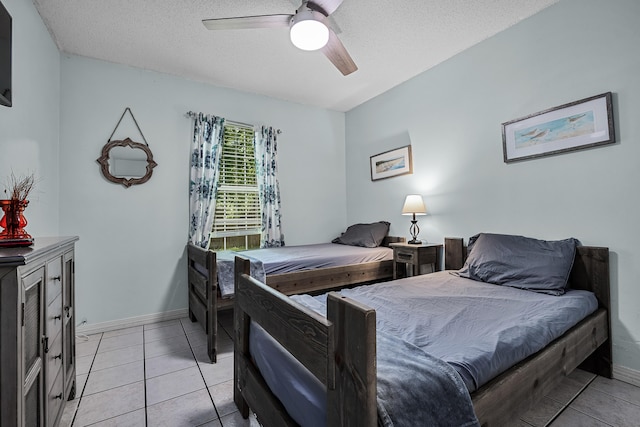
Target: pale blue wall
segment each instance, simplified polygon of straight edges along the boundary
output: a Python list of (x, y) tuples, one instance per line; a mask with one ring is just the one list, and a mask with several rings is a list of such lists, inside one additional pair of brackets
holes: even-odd
[[(245, 123), (271, 125), (282, 130), (279, 140), (279, 162), (285, 238), (288, 245), (329, 241), (344, 229), (346, 221), (344, 114), (194, 82), (172, 76), (76, 56), (63, 56), (61, 63), (61, 87), (60, 226), (62, 234), (78, 234), (76, 271), (77, 279), (76, 303), (78, 319), (86, 318), (90, 324), (187, 308), (186, 264), (184, 252), (188, 229), (188, 172), (192, 120), (184, 116), (190, 110), (214, 114)], [(96, 160), (125, 108), (130, 107), (158, 163), (149, 182), (126, 189), (103, 179)], [(113, 139), (129, 137), (142, 143), (142, 139), (128, 114)]]
[(59, 121), (60, 55), (32, 3), (24, 0), (1, 0), (4, 6), (12, 16), (13, 22), (12, 82), (13, 104), (11, 108), (0, 106), (0, 198), (4, 194), (5, 184), (12, 171), (18, 177), (31, 173), (35, 174), (38, 181), (36, 188), (29, 197), (29, 205), (25, 213), (28, 222), (27, 231), (35, 236), (58, 235), (58, 200), (59, 184), (58, 171), (59, 135)]
[[(19, 174), (33, 169), (41, 179), (27, 212), (30, 232), (35, 235), (79, 234), (77, 257), (77, 316), (95, 323), (186, 307), (183, 261), (186, 232), (186, 168), (190, 122), (181, 115), (187, 110), (206, 111), (240, 121), (271, 124), (282, 129), (280, 148), (287, 243), (294, 244), (327, 240), (351, 222), (384, 219), (392, 221), (392, 234), (407, 235), (408, 219), (399, 214), (405, 194), (415, 192), (423, 194), (431, 215), (420, 218), (421, 238), (440, 242), (444, 236), (468, 236), (479, 231), (519, 233), (549, 239), (576, 235), (583, 243), (611, 247), (615, 363), (640, 371), (640, 293), (636, 246), (640, 200), (635, 185), (640, 178), (639, 159), (640, 76), (640, 31), (636, 25), (640, 4), (635, 0), (565, 0), (346, 114), (346, 161), (344, 115), (75, 56), (62, 59), (31, 2), (2, 0), (14, 19), (14, 107), (0, 107), (0, 180), (13, 170)], [(508, 165), (502, 162), (500, 123), (543, 109), (607, 91), (614, 92), (617, 145)], [(106, 182), (99, 174), (96, 159), (126, 105), (133, 110), (159, 164), (148, 184), (128, 189)], [(369, 176), (369, 155), (412, 143), (415, 174), (371, 183)]]
[[(186, 111), (191, 110), (221, 115), (233, 120), (282, 128), (283, 132), (279, 139), (284, 229), (287, 244), (299, 244), (330, 240), (346, 227), (345, 182), (344, 114), (211, 86), (161, 74), (79, 57), (61, 57), (33, 4), (22, 0), (2, 0), (13, 17), (13, 108), (0, 107), (0, 183), (13, 171), (17, 176), (34, 171), (40, 180), (26, 212), (29, 223), (26, 230), (35, 236), (66, 234), (81, 236), (77, 246), (77, 319), (86, 319), (91, 324), (187, 308), (184, 246), (187, 237), (188, 211), (187, 201), (189, 148), (191, 121), (183, 116)], [(131, 107), (153, 151), (159, 165), (147, 184), (129, 189), (107, 182), (100, 174), (96, 160), (122, 112), (126, 106)], [(127, 116), (115, 137), (141, 139)]]
[[(545, 239), (556, 239), (575, 236), (585, 244), (607, 246), (611, 249), (614, 351), (615, 364), (640, 370), (640, 264), (638, 260), (638, 219), (640, 215), (640, 193), (637, 188), (640, 177), (640, 56), (637, 51), (640, 44), (640, 3), (636, 0), (562, 0), (557, 4), (464, 52), (435, 68), (346, 113), (348, 220), (385, 218), (392, 221), (392, 234), (408, 235), (409, 218), (399, 215), (405, 195), (416, 192), (423, 195), (430, 215), (419, 219), (422, 239), (440, 243), (445, 236), (468, 237), (480, 231), (522, 234)], [(551, 107), (608, 91), (613, 92), (617, 139), (615, 145), (511, 164), (503, 163), (501, 123)], [(373, 182), (369, 178), (369, 156), (409, 143), (413, 147), (414, 174)]]

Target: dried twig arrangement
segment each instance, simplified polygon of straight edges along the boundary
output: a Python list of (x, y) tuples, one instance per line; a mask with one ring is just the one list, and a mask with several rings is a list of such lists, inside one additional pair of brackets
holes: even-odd
[(28, 196), (33, 189), (36, 183), (35, 175), (32, 173), (25, 176), (16, 177), (16, 175), (12, 172), (8, 179), (8, 182), (5, 186), (4, 192), (8, 199), (14, 200), (18, 200), (22, 201), (26, 200)]

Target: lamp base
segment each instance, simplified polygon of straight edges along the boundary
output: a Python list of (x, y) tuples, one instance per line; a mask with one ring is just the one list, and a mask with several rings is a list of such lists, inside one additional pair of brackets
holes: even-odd
[(411, 221), (410, 232), (412, 239), (407, 243), (412, 244), (419, 244), (423, 243), (421, 241), (417, 239), (419, 232), (419, 228), (417, 224), (417, 220), (415, 218), (415, 213)]

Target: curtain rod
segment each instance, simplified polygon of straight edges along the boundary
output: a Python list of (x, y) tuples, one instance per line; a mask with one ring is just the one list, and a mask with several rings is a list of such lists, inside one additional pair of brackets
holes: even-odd
[[(243, 126), (251, 128), (255, 128), (255, 125), (253, 125), (241, 122), (230, 120), (226, 120), (225, 118), (225, 122), (238, 126)], [(198, 113), (192, 111), (188, 111), (186, 114), (187, 117), (193, 118), (197, 117)], [(283, 132), (279, 129), (276, 129), (277, 134), (281, 134)]]

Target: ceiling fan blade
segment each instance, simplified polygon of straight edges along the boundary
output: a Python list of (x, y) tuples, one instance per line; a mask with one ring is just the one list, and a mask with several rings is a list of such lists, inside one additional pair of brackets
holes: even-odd
[(279, 15), (268, 15), (252, 16), (227, 18), (209, 19), (202, 21), (205, 27), (211, 30), (249, 29), (262, 28), (274, 28), (289, 27), (290, 21), (293, 15), (277, 14)]
[(342, 4), (343, 0), (311, 0), (307, 3), (312, 4), (311, 9), (314, 5), (321, 9), (320, 11), (325, 13), (326, 17), (330, 15)]
[(321, 50), (325, 55), (338, 69), (345, 76), (355, 72), (358, 68), (342, 43), (334, 32), (329, 28), (329, 41)]

